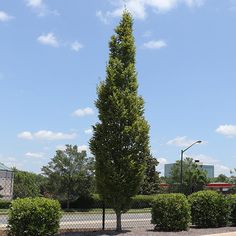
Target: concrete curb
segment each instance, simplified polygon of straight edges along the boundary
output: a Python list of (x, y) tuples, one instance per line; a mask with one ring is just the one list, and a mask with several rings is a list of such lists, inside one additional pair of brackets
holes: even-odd
[(236, 232), (229, 232), (227, 233), (222, 233), (212, 234), (202, 235), (205, 236), (236, 236)]

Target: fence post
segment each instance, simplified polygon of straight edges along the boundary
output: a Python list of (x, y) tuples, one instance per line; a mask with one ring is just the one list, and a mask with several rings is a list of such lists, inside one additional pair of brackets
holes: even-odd
[(105, 202), (103, 200), (102, 208), (103, 212), (102, 215), (103, 213), (102, 220), (102, 230), (105, 230)]

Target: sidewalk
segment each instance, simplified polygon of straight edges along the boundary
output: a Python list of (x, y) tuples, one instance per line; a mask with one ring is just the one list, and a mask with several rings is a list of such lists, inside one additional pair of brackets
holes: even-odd
[(213, 234), (209, 234), (203, 236), (236, 236), (236, 231), (234, 232), (223, 233)]

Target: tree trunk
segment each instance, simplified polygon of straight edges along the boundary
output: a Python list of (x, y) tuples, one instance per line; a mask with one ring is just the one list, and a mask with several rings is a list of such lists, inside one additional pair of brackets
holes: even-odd
[(116, 212), (117, 223), (116, 230), (116, 231), (120, 232), (122, 230), (121, 223), (121, 212)]

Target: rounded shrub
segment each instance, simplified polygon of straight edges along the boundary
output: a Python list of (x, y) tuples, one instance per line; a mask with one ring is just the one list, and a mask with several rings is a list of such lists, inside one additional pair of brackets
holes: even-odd
[(216, 192), (215, 191), (205, 190), (206, 191), (201, 191), (194, 193), (189, 196), (189, 200), (191, 207), (192, 224), (197, 225), (195, 226), (205, 228), (214, 227), (220, 227), (225, 226), (229, 223), (230, 215), (230, 201), (224, 196), (223, 195)]
[(185, 195), (181, 194), (160, 194), (154, 199), (152, 209), (152, 224), (155, 224), (155, 229), (161, 230), (164, 231), (179, 231), (186, 230), (189, 226), (191, 219), (190, 210), (190, 206), (187, 199)]
[(228, 198), (229, 198), (231, 211), (230, 220), (233, 226), (235, 226), (236, 224), (236, 194), (231, 194), (233, 195), (229, 195)]
[(45, 199), (47, 198), (42, 198), (36, 197), (38, 198), (29, 198), (17, 199), (12, 202), (9, 212), (8, 229), (9, 234), (7, 235), (14, 236), (51, 236), (58, 232), (59, 228), (59, 224), (61, 216), (61, 210), (59, 202), (55, 200)]

